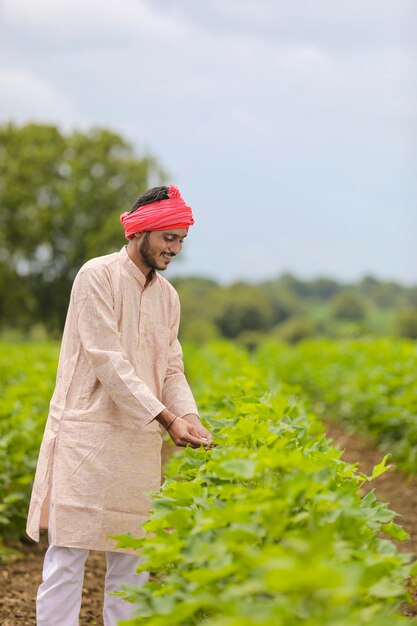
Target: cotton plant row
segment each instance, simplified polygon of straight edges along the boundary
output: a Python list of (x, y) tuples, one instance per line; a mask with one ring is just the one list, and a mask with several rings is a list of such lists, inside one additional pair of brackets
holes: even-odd
[[(285, 387), (265, 389), (265, 372), (250, 363), (246, 355), (229, 345), (220, 344), (188, 353), (187, 364), (205, 421), (215, 434), (216, 447), (210, 450), (185, 450), (173, 456), (162, 491), (153, 497), (153, 512), (146, 526), (147, 536), (143, 540), (125, 536), (119, 539), (120, 545), (140, 548), (144, 561), (141, 569), (155, 572), (154, 580), (141, 589), (129, 589), (128, 596), (136, 604), (137, 618), (123, 624), (154, 626), (188, 626), (202, 624), (213, 626), (365, 626), (389, 626), (410, 622), (396, 613), (400, 602), (405, 598), (404, 580), (410, 571), (409, 556), (400, 553), (387, 536), (404, 539), (407, 534), (393, 522), (394, 515), (385, 504), (377, 502), (373, 493), (361, 498), (357, 490), (367, 478), (340, 460), (340, 453), (330, 445), (317, 418)], [(385, 469), (384, 461), (374, 469), (374, 477)]]
[(415, 474), (417, 470), (417, 343), (410, 340), (390, 339), (367, 339), (334, 342), (325, 340), (308, 340), (295, 347), (281, 345), (267, 340), (259, 350), (256, 359), (260, 366), (268, 370), (273, 379), (277, 378), (298, 385), (301, 393), (309, 397), (318, 413), (339, 421), (356, 431), (370, 434), (381, 448), (391, 453), (396, 462), (406, 471)]
[(2, 391), (0, 398), (0, 560), (6, 558), (10, 551), (3, 546), (2, 538), (13, 539), (23, 538), (24, 534), (28, 503), (42, 434), (54, 385), (58, 352), (57, 346), (51, 343), (39, 344), (28, 344), (18, 343), (14, 344), (0, 343), (0, 384)]

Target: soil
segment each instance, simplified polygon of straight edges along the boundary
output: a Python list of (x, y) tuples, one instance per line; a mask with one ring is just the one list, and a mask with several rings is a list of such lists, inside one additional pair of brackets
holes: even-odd
[[(37, 589), (40, 583), (43, 557), (47, 544), (47, 537), (43, 535), (39, 544), (27, 544), (22, 547), (23, 558), (3, 566), (0, 571), (0, 626), (34, 626), (36, 622), (35, 611), (35, 598)], [(417, 479), (408, 477), (397, 469), (393, 467), (377, 479), (364, 485), (363, 490), (375, 489), (379, 500), (389, 503), (390, 508), (397, 512), (399, 516), (396, 521), (402, 525), (410, 535), (410, 539), (397, 545), (401, 550), (417, 554)], [(105, 571), (105, 560), (104, 553), (91, 551), (86, 564), (82, 607), (80, 617), (80, 626), (103, 626), (102, 613), (103, 582)], [(330, 423), (327, 426), (329, 436), (344, 452), (343, 457), (346, 461), (358, 464), (361, 471), (369, 475), (372, 471), (373, 466), (380, 462), (384, 454), (375, 447), (370, 440), (346, 432), (338, 424)], [(417, 616), (417, 604), (407, 604), (402, 607), (402, 614), (412, 617)], [(172, 446), (164, 446), (164, 460), (171, 454)]]
[[(47, 546), (47, 537), (44, 533), (39, 544), (29, 544), (23, 547), (24, 558), (2, 567), (0, 578), (1, 593), (0, 602), (0, 626), (32, 626), (36, 625), (35, 602), (36, 593), (41, 580), (43, 556)], [(86, 564), (82, 607), (80, 617), (80, 626), (103, 625), (101, 614), (102, 608), (103, 584), (105, 569), (105, 560), (104, 553), (91, 551)]]

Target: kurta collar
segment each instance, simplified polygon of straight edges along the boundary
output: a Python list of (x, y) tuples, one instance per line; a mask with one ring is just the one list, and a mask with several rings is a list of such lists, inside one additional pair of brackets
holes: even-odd
[(119, 253), (121, 260), (123, 265), (131, 275), (133, 275), (143, 288), (149, 288), (149, 286), (155, 282), (157, 275), (156, 271), (152, 269), (152, 276), (147, 286), (146, 283), (146, 277), (129, 256), (127, 252), (127, 246), (123, 246)]

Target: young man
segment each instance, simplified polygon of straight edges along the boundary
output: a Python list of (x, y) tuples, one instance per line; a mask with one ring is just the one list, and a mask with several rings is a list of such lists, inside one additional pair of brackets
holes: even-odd
[(89, 549), (106, 551), (107, 567), (103, 615), (105, 626), (116, 626), (117, 621), (130, 618), (134, 607), (120, 598), (107, 595), (125, 583), (140, 585), (147, 581), (148, 573), (137, 574), (138, 557), (127, 550), (116, 550), (109, 536), (127, 532), (139, 537), (150, 506), (148, 492), (159, 489), (161, 478), (161, 424), (177, 446), (210, 446), (211, 436), (198, 419), (197, 408), (184, 374), (181, 348), (177, 337), (179, 322), (179, 302), (176, 290), (155, 270), (164, 270), (179, 252), (193, 219), (191, 208), (185, 204), (177, 187), (154, 187), (139, 198), (132, 211), (120, 217), (129, 244), (119, 252), (90, 260), (80, 270), (74, 281), (61, 347), (56, 385), (41, 447), (28, 517), (27, 533), (38, 541), (40, 528), (48, 528), (50, 546), (46, 552), (42, 581), (37, 596), (37, 626), (76, 626), (78, 622), (85, 564)]

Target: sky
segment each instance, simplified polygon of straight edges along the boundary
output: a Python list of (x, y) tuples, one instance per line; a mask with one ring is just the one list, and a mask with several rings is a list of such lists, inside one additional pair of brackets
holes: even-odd
[(288, 272), (305, 279), (327, 276), (349, 283), (366, 275), (417, 285), (417, 2), (413, 0), (290, 0), (69, 0), (0, 0), (0, 121), (56, 123), (65, 130), (103, 126), (115, 130), (133, 144), (138, 155), (153, 153), (193, 209), (195, 219), (181, 257), (173, 262), (166, 275), (205, 275), (225, 283), (237, 280), (260, 281)]

